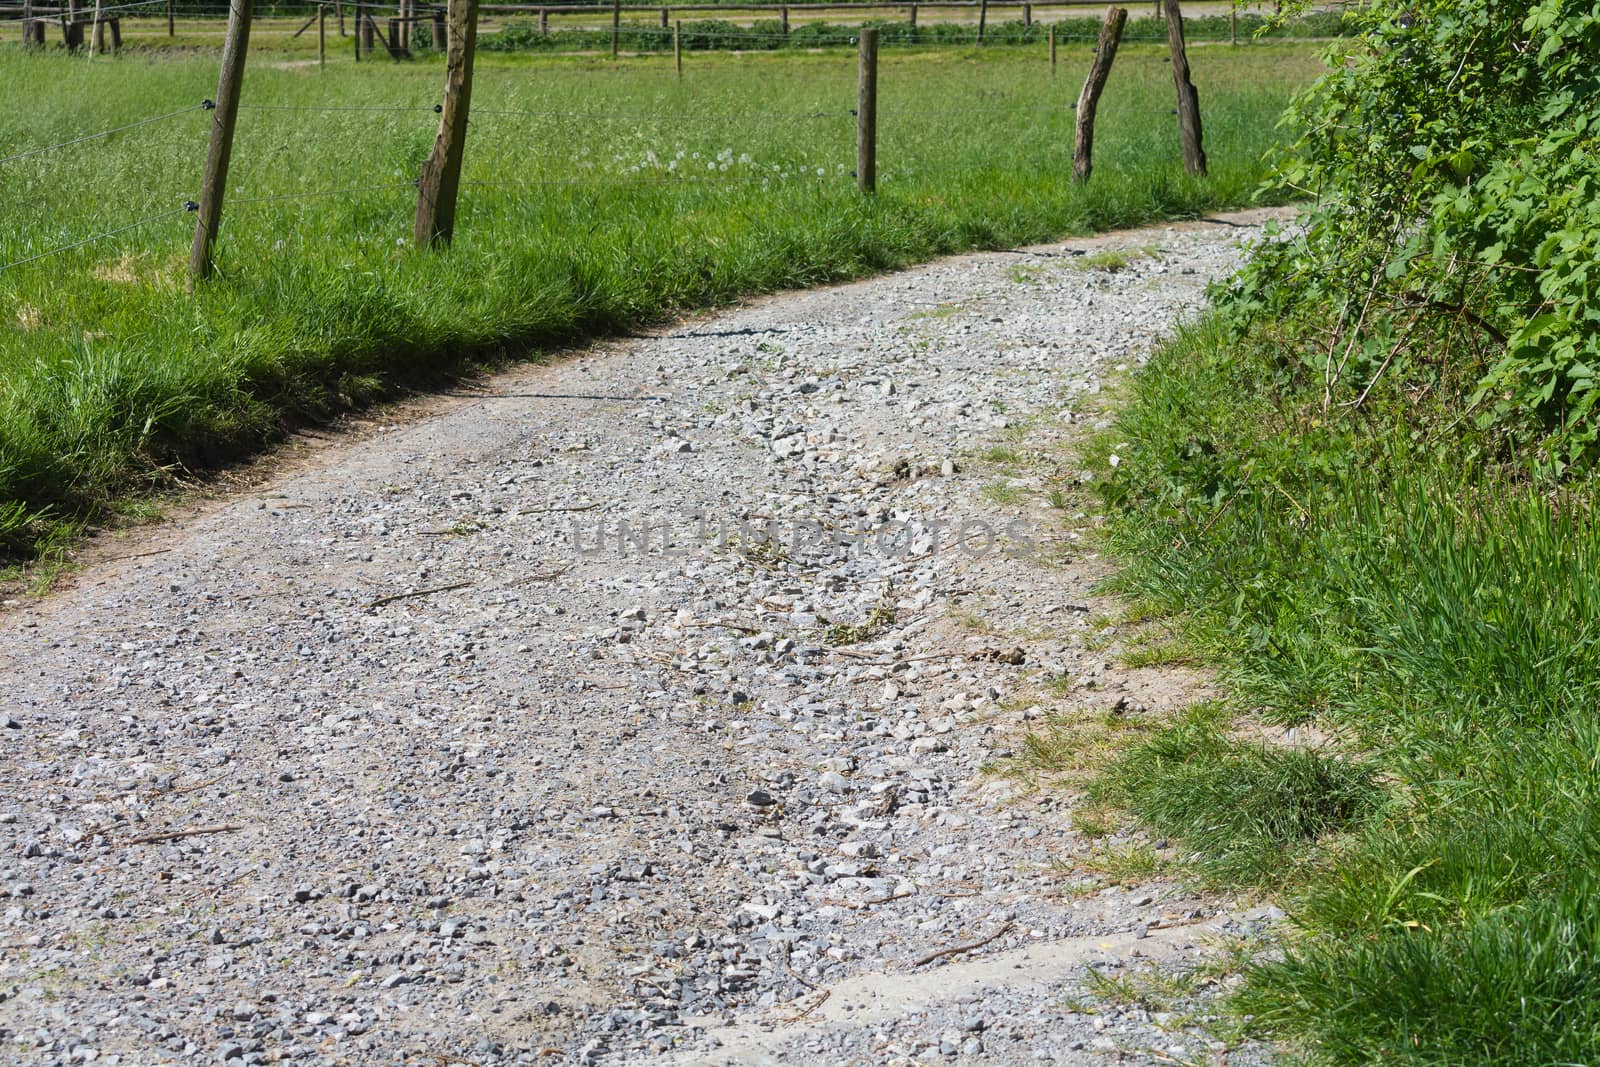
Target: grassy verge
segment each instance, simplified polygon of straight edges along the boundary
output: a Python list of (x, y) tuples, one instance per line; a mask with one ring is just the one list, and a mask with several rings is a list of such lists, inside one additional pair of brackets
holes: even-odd
[[(215, 281), (191, 296), (183, 273), (192, 221), (181, 205), (196, 194), (208, 122), (198, 103), (215, 89), (215, 59), (198, 55), (106, 62), (0, 52), (0, 85), (36, 100), (0, 132), (0, 157), (173, 111), (174, 116), (106, 138), (0, 162), (9, 199), (0, 226), (0, 280), (0, 551), (29, 552), (65, 524), (98, 516), (117, 495), (250, 453), (297, 421), (316, 420), (410, 385), (760, 290), (816, 284), (974, 247), (993, 247), (1241, 205), (1257, 183), (1285, 96), (1319, 67), (1306, 45), (1195, 52), (1195, 80), (1206, 88), (1210, 178), (1189, 179), (1179, 167), (1169, 74), (1157, 49), (1126, 49), (1102, 107), (1094, 182), (1070, 183), (1071, 101), (1088, 56), (1080, 49), (1053, 82), (1039, 58), (1008, 49), (894, 53), (880, 73), (880, 195), (864, 199), (852, 189), (854, 62), (820, 54), (706, 58), (681, 82), (663, 60), (483, 58), (478, 78), (455, 246), (441, 255), (409, 249), (414, 177), (433, 137), (442, 71), (437, 60), (402, 65), (257, 63), (248, 77)], [(116, 235), (32, 262), (18, 262), (111, 230)]]
[[(1424, 365), (1381, 380), (1360, 406), (1326, 405), (1321, 360), (1299, 357), (1263, 323), (1235, 330), (1219, 317), (1170, 342), (1134, 381), (1130, 400), (1099, 447), (1112, 544), (1126, 564), (1114, 587), (1152, 612), (1180, 615), (1186, 638), (1218, 661), (1232, 695), (1225, 708), (1199, 711), (1133, 749), (1100, 786), (1146, 822), (1199, 850), (1201, 875), (1282, 889), (1296, 927), (1284, 959), (1255, 967), (1235, 1005), (1257, 1031), (1285, 1041), (1315, 1062), (1584, 1063), (1600, 1048), (1600, 924), (1594, 872), (1600, 869), (1600, 544), (1592, 480), (1543, 485), (1461, 429), (1459, 391), (1418, 386), (1440, 373)], [(1309, 724), (1337, 740), (1309, 750), (1242, 740), (1250, 722)]]

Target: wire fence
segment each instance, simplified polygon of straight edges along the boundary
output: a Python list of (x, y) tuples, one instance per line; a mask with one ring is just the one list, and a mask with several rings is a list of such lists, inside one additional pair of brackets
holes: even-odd
[[(671, 161), (657, 173), (646, 177), (616, 174), (508, 179), (469, 178), (460, 182), (463, 188), (486, 190), (536, 190), (610, 187), (655, 188), (726, 186), (802, 181), (813, 183), (834, 177), (825, 171), (799, 168), (786, 172), (691, 174), (677, 170)], [(473, 110), (475, 119), (567, 120), (589, 124), (605, 121), (654, 122), (666, 128), (727, 121), (725, 116), (681, 110), (613, 111), (487, 107)], [(103, 129), (25, 148), (0, 157), (0, 169), (54, 153), (136, 131), (194, 113), (211, 111), (215, 106), (209, 100)], [(161, 221), (195, 213), (199, 204), (187, 196), (179, 207), (155, 211), (127, 223), (72, 239), (0, 263), (0, 275), (135, 231)], [(226, 203), (233, 208), (355, 196), (372, 192), (416, 191), (419, 181), (412, 179), (311, 190), (230, 197)], [(388, 113), (413, 114), (431, 119), (442, 109), (436, 104), (257, 103), (240, 105), (240, 110), (267, 113)], [(789, 112), (741, 112), (745, 117), (785, 123), (850, 120), (854, 111), (843, 107)], [(8, 213), (45, 201), (46, 196), (30, 201), (7, 201)]]
[[(525, 165), (491, 154), (484, 156), (520, 175), (514, 179), (468, 174), (458, 184), (466, 189), (527, 191), (611, 187), (649, 188), (738, 186), (801, 183), (818, 186), (856, 176), (845, 155), (858, 118), (856, 107), (823, 102), (790, 110), (736, 108), (738, 119), (784, 129), (825, 130), (834, 122), (839, 154), (821, 165), (814, 159), (797, 157), (784, 163), (755, 164), (746, 157), (687, 158), (681, 150), (674, 159), (658, 160), (652, 151), (646, 164), (618, 165), (603, 173), (530, 176)], [(592, 128), (620, 122), (677, 130), (716, 127), (729, 121), (729, 114), (706, 108), (576, 109), (565, 106), (532, 107), (480, 106), (471, 109), (470, 121), (485, 125), (568, 122)], [(896, 102), (896, 115), (947, 118), (1023, 119), (1047, 116), (1069, 125), (1073, 104), (1063, 99), (1041, 100), (1039, 94), (1018, 93), (1012, 99), (992, 100), (970, 95), (955, 108), (918, 101)], [(426, 132), (443, 107), (433, 102), (298, 102), (270, 101), (239, 103), (239, 111), (264, 115), (377, 114), (415, 115), (419, 120), (418, 132)], [(210, 99), (103, 129), (17, 150), (0, 157), (0, 181), (8, 178), (3, 169), (78, 146), (144, 130), (214, 106)], [(182, 207), (152, 211), (132, 221), (33, 251), (0, 264), (1, 274), (197, 210), (198, 191), (183, 193)], [(370, 193), (418, 189), (418, 180), (409, 178), (310, 190), (268, 191), (227, 198), (230, 208), (356, 197)], [(721, 33), (719, 40), (793, 42), (798, 34), (750, 30)], [(629, 31), (649, 36), (684, 37), (679, 30), (636, 26)], [(102, 8), (102, 12), (152, 7), (167, 0), (143, 0)], [(13, 210), (31, 202), (12, 200), (7, 205)], [(346, 5), (358, 13), (364, 6)]]

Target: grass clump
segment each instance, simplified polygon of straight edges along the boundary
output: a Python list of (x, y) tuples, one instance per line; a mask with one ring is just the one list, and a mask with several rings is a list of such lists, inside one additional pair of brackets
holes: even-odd
[(1293, 858), (1327, 836), (1359, 826), (1381, 811), (1383, 794), (1375, 782), (1373, 766), (1304, 749), (1280, 749), (1226, 738), (1216, 715), (1203, 708), (1132, 750), (1099, 780), (1101, 797), (1117, 801), (1159, 831), (1184, 840), (1200, 853), (1199, 870), (1212, 882), (1230, 885), (1273, 885), (1294, 869)]

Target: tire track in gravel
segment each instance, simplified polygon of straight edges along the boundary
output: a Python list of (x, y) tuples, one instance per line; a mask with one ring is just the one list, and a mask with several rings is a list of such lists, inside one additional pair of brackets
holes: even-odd
[[(323, 449), (281, 478), (139, 538), (145, 555), (92, 567), (73, 588), (0, 617), (0, 777), (0, 1058), (19, 1063), (473, 1063), (626, 1062), (1147, 1061), (1205, 1054), (1205, 1035), (1139, 1007), (1064, 1002), (1094, 995), (1084, 970), (1198, 960), (1204, 931), (1247, 932), (1271, 917), (1197, 895), (1156, 874), (1133, 886), (1062, 875), (1095, 846), (1071, 828), (1070, 793), (1026, 790), (980, 770), (1015, 747), (1030, 717), (1180, 706), (1204, 683), (1173, 671), (1118, 669), (1087, 637), (1097, 561), (1040, 491), (1075, 475), (1070, 446), (1108, 373), (1136, 362), (1231, 264), (1263, 213), (964, 258), (850, 285), (783, 296), (486, 380), (478, 397), (441, 403), (433, 416)], [(138, 845), (138, 835), (221, 825), (237, 829)], [(1129, 250), (1122, 270), (1090, 269), (1094, 251)], [(919, 959), (1000, 933), (972, 952)]]

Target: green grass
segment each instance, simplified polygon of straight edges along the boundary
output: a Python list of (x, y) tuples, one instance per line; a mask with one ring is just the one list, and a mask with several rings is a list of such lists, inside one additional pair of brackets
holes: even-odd
[[(1101, 785), (1158, 831), (1186, 841), (1214, 876), (1280, 887), (1297, 928), (1283, 959), (1253, 968), (1235, 1007), (1256, 1029), (1316, 1063), (1585, 1064), (1600, 1046), (1600, 981), (1595, 877), (1600, 861), (1600, 534), (1593, 481), (1543, 484), (1491, 449), (1461, 417), (1459, 392), (1438, 386), (1450, 363), (1387, 377), (1362, 408), (1323, 407), (1321, 355), (1283, 347), (1267, 323), (1236, 333), (1214, 318), (1169, 343), (1134, 380), (1131, 399), (1097, 451), (1123, 457), (1100, 485), (1115, 513), (1108, 537), (1125, 566), (1111, 588), (1156, 611), (1180, 613), (1186, 639), (1215, 659), (1232, 694), (1227, 711), (1181, 720), (1125, 758)], [(1233, 716), (1315, 725), (1342, 743), (1314, 753), (1237, 742)]]
[[(1052, 82), (1039, 55), (1015, 49), (893, 51), (881, 64), (880, 194), (865, 199), (852, 188), (854, 58), (841, 53), (701, 57), (682, 82), (663, 59), (480, 57), (455, 247), (436, 255), (410, 249), (414, 177), (434, 135), (442, 62), (290, 64), (259, 56), (245, 79), (245, 104), (314, 110), (243, 110), (213, 283), (190, 295), (184, 267), (194, 220), (180, 209), (198, 191), (208, 116), (197, 110), (104, 139), (1, 163), (0, 265), (149, 219), (125, 233), (0, 273), (0, 551), (26, 552), (65, 520), (103, 517), (110, 499), (251, 453), (295, 425), (480, 367), (755, 292), (862, 275), (966, 248), (1002, 246), (1246, 204), (1286, 96), (1319, 66), (1308, 45), (1195, 50), (1195, 78), (1205, 92), (1211, 177), (1192, 179), (1180, 169), (1169, 74), (1156, 48), (1125, 47), (1102, 106), (1095, 178), (1086, 188), (1069, 182), (1073, 99), (1088, 49), (1064, 50), (1062, 77)], [(0, 47), (0, 89), (29, 102), (0, 129), (0, 157), (192, 105), (215, 93), (215, 56), (138, 54), (92, 63), (55, 52), (31, 57)], [(316, 110), (333, 104), (399, 110)]]

